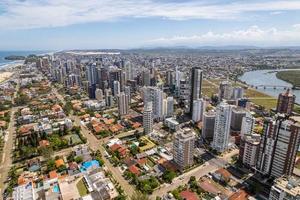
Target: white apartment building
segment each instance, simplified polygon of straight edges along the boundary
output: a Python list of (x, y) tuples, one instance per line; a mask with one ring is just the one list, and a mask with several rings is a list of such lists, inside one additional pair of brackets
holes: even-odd
[(227, 103), (222, 102), (217, 106), (216, 111), (215, 124), (214, 129), (214, 133), (212, 145), (211, 145), (213, 149), (217, 150), (219, 152), (223, 152), (227, 150), (229, 146), (230, 132), (231, 117), (232, 111), (233, 106), (227, 104)]
[(179, 166), (180, 170), (184, 170), (185, 168), (190, 166), (193, 165), (193, 159), (195, 140), (195, 134), (191, 129), (187, 128), (185, 129), (180, 129), (175, 135), (175, 137), (173, 143), (173, 156), (175, 163)]
[(203, 117), (203, 113), (205, 112), (206, 106), (206, 101), (201, 98), (201, 99), (194, 100), (193, 103), (192, 119), (194, 123), (196, 123), (202, 121)]
[(256, 134), (252, 134), (254, 135), (246, 135), (244, 138), (244, 142), (243, 159), (243, 164), (249, 167), (255, 167), (256, 165), (258, 153), (260, 141), (260, 135)]
[(299, 200), (300, 198), (300, 182), (299, 178), (298, 180), (294, 177), (280, 177), (275, 180), (270, 192), (269, 196), (269, 200)]
[(151, 133), (153, 129), (153, 125), (152, 108), (152, 102), (147, 102), (144, 107), (143, 116), (143, 123), (144, 133), (147, 134)]

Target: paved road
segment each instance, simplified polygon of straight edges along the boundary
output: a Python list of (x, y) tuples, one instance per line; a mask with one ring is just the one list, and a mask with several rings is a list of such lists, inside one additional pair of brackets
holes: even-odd
[(154, 191), (150, 198), (154, 200), (157, 196), (161, 196), (172, 190), (176, 189), (178, 186), (182, 185), (187, 184), (191, 176), (195, 176), (197, 180), (206, 175), (210, 172), (213, 172), (220, 168), (225, 167), (228, 162), (230, 161), (231, 157), (238, 154), (238, 150), (234, 150), (221, 157), (216, 157), (204, 163), (206, 164), (197, 167), (186, 173), (180, 176), (175, 178), (172, 183), (173, 184), (165, 184), (163, 185), (158, 189)]
[[(134, 187), (127, 182), (122, 175), (120, 171), (116, 166), (115, 168), (105, 156), (104, 158), (105, 153), (105, 149), (102, 145), (105, 140), (106, 139), (99, 140), (95, 137), (87, 127), (81, 124), (79, 117), (71, 114), (70, 117), (74, 122), (75, 125), (81, 127), (81, 131), (83, 135), (87, 138), (88, 145), (93, 151), (100, 150), (102, 156), (103, 162), (104, 160), (105, 165), (112, 174), (113, 178), (118, 182), (124, 191), (127, 196), (131, 196), (134, 192), (135, 191)], [(63, 103), (64, 104), (66, 103), (63, 97), (58, 93), (56, 89), (53, 89), (53, 91), (56, 95)]]
[[(205, 164), (198, 167), (188, 172), (181, 176), (174, 179), (172, 184), (167, 184), (163, 185), (158, 189), (154, 191), (150, 198), (155, 200), (156, 196), (161, 196), (169, 191), (174, 189), (181, 185), (188, 183), (191, 176), (195, 176), (198, 179), (203, 176), (208, 174), (209, 172), (213, 172), (220, 168), (225, 166), (228, 163), (232, 156), (237, 154), (239, 151), (235, 150), (222, 157), (217, 157), (212, 159)], [(75, 126), (80, 126), (83, 134), (87, 139), (89, 147), (95, 151), (99, 149), (102, 155), (102, 158), (107, 168), (111, 171), (114, 178), (121, 186), (127, 196), (131, 196), (134, 192), (135, 188), (126, 181), (118, 168), (113, 166), (106, 157), (104, 157), (105, 153), (105, 149), (102, 145), (105, 139), (99, 140), (83, 125), (82, 125), (78, 116), (70, 115), (70, 117), (74, 122)], [(64, 103), (66, 103), (62, 96), (58, 93), (55, 88), (54, 91), (59, 99)]]
[(11, 116), (9, 125), (7, 130), (8, 134), (7, 133), (6, 140), (4, 146), (3, 152), (1, 160), (0, 175), (0, 188), (1, 192), (0, 197), (2, 200), (2, 196), (3, 188), (5, 188), (5, 186), (4, 182), (6, 181), (8, 173), (12, 164), (12, 159), (13, 147), (15, 135), (14, 136), (15, 130), (15, 128), (14, 115), (17, 109), (15, 108), (13, 108), (11, 112)]

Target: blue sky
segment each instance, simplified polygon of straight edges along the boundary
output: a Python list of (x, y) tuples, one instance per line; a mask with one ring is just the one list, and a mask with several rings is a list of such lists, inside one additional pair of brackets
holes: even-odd
[(131, 48), (163, 46), (177, 46), (181, 45), (194, 47), (203, 46), (244, 45), (269, 46), (300, 46), (300, 0), (198, 0), (75, 0), (0, 0), (0, 50), (52, 50), (75, 49)]

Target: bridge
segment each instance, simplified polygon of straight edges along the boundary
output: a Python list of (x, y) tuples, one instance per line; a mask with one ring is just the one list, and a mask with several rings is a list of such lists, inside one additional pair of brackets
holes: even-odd
[(285, 90), (291, 87), (280, 85), (254, 85), (256, 86), (252, 85), (249, 87), (257, 89), (259, 88), (268, 89), (266, 88), (281, 89), (285, 89)]

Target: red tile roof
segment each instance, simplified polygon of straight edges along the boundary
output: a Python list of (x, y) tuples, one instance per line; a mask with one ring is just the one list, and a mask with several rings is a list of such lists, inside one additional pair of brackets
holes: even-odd
[(181, 197), (186, 200), (199, 200), (196, 194), (188, 190), (184, 190), (186, 191), (182, 191), (180, 194)]
[(138, 168), (134, 165), (131, 166), (127, 169), (132, 173), (138, 176), (140, 175), (140, 171), (139, 168)]
[(239, 191), (230, 196), (228, 200), (247, 200), (248, 198), (248, 193), (243, 190), (239, 190)]

